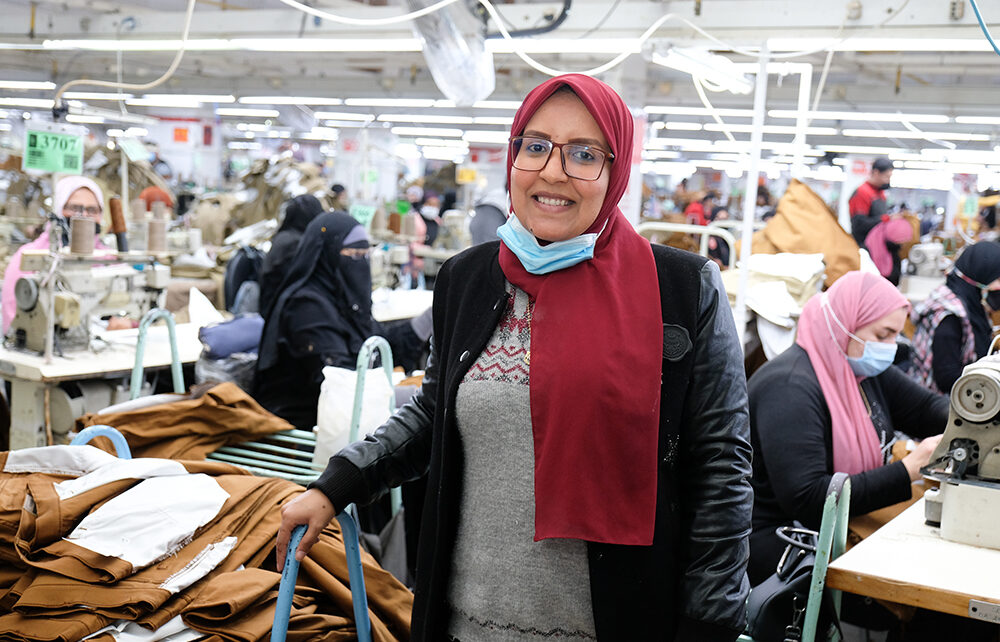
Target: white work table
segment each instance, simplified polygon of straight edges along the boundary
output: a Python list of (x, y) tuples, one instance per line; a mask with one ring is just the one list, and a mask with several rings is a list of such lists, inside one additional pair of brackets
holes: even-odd
[[(111, 378), (130, 375), (135, 362), (138, 329), (100, 332), (100, 336), (109, 344), (99, 352), (84, 350), (67, 352), (64, 356), (53, 356), (51, 363), (45, 363), (44, 357), (36, 353), (0, 348), (0, 376), (12, 383), (11, 408), (10, 449), (15, 449), (45, 445), (47, 440), (46, 401), (51, 387), (63, 381)], [(165, 368), (171, 364), (171, 352), (166, 325), (157, 325), (150, 328), (146, 335), (143, 363), (145, 369)], [(192, 324), (177, 324), (176, 335), (179, 357), (182, 364), (193, 363), (200, 355), (203, 347), (198, 338), (198, 327)]]
[(921, 499), (856, 546), (832, 562), (828, 568), (827, 583), (829, 587), (876, 598), (957, 615), (997, 622), (1000, 618), (1000, 550), (977, 547), (941, 539), (939, 528), (924, 523), (924, 500)]

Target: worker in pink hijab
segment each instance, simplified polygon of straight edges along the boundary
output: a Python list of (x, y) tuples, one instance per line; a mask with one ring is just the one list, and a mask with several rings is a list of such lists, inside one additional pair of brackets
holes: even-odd
[(901, 218), (889, 218), (879, 223), (872, 228), (865, 240), (865, 245), (880, 274), (887, 279), (894, 285), (898, 285), (900, 278), (900, 266), (901, 260), (898, 254), (898, 245), (913, 240), (914, 232), (911, 222)]
[[(99, 227), (103, 213), (104, 196), (100, 187), (92, 179), (81, 176), (67, 176), (58, 181), (54, 190), (52, 211), (69, 219), (74, 217), (85, 216), (92, 219)], [(26, 273), (20, 269), (21, 257), (25, 249), (49, 249), (51, 226), (50, 222), (39, 237), (18, 249), (12, 257), (5, 271), (2, 289), (2, 333), (6, 335), (16, 311), (15, 286), (18, 280)], [(109, 249), (98, 240), (94, 243), (97, 249)]]

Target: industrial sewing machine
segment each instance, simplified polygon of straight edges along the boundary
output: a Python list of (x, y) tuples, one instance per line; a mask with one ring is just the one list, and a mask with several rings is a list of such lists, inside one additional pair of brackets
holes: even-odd
[(922, 277), (941, 277), (946, 266), (946, 262), (944, 258), (944, 245), (938, 242), (917, 243), (911, 247), (908, 256), (908, 273)]
[(15, 287), (17, 309), (8, 334), (12, 347), (49, 353), (54, 349), (63, 351), (87, 349), (91, 343), (91, 320), (106, 315), (126, 314), (136, 319), (158, 304), (170, 278), (169, 266), (150, 262), (148, 256), (138, 255), (131, 257), (119, 255), (108, 257), (77, 256), (64, 251), (28, 250), (22, 254), (21, 269), (32, 273), (19, 279)]
[(1000, 550), (1000, 454), (1000, 353), (992, 354), (992, 345), (988, 355), (964, 368), (962, 376), (955, 383), (951, 391), (949, 420), (943, 436), (928, 465), (921, 470), (924, 475), (940, 482), (940, 488), (925, 492), (925, 518), (928, 523), (939, 526), (943, 539)]

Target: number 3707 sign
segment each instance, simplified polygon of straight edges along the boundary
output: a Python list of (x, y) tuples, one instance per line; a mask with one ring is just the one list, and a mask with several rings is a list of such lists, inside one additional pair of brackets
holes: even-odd
[(73, 131), (72, 127), (47, 126), (43, 123), (40, 127), (30, 127), (26, 129), (25, 152), (23, 158), (22, 168), (26, 170), (37, 170), (45, 172), (69, 174), (78, 174), (82, 173), (83, 155), (83, 136)]

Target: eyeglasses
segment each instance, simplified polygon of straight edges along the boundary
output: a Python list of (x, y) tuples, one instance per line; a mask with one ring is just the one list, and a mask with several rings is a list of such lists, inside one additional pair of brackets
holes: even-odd
[(593, 146), (579, 144), (557, 143), (547, 139), (531, 137), (515, 137), (510, 140), (514, 168), (524, 171), (541, 171), (546, 165), (553, 149), (557, 147), (560, 149), (562, 168), (567, 176), (581, 180), (594, 181), (600, 178), (606, 160), (611, 161), (615, 158), (614, 154)]
[(78, 204), (68, 204), (63, 207), (64, 212), (69, 212), (75, 215), (80, 215), (85, 214), (90, 217), (98, 216), (102, 211), (100, 207), (92, 206), (85, 206)]

